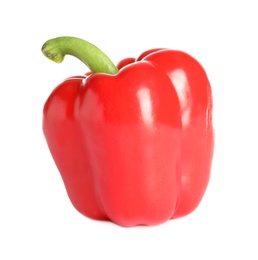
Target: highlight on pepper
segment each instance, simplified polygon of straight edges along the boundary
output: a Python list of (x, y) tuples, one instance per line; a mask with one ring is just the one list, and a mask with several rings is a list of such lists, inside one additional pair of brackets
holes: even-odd
[(205, 193), (209, 182), (214, 148), (214, 133), (212, 119), (213, 104), (211, 87), (205, 70), (197, 60), (185, 52), (163, 48), (147, 50), (136, 58), (125, 58), (116, 65), (96, 46), (80, 38), (64, 36), (49, 40), (42, 47), (43, 54), (53, 61), (61, 63), (66, 55), (72, 55), (84, 63), (90, 69), (85, 75), (70, 77), (55, 87), (45, 103), (43, 111), (43, 130), (50, 152), (61, 175), (68, 195), (73, 205), (81, 214), (96, 220), (108, 220), (125, 227), (140, 225), (157, 225), (173, 219), (188, 215), (198, 207)]

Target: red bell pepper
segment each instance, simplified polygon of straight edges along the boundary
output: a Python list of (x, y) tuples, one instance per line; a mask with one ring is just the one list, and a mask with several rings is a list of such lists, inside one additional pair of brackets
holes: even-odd
[(63, 179), (69, 198), (76, 209), (84, 215), (97, 220), (109, 220), (123, 226), (148, 225), (157, 225), (170, 219), (185, 216), (195, 209), (203, 197), (209, 181), (214, 145), (214, 133), (212, 123), (212, 95), (209, 81), (203, 68), (196, 60), (184, 52), (167, 49), (153, 49), (144, 53), (137, 59), (129, 58), (122, 61), (116, 67), (105, 54), (95, 46), (81, 39), (70, 37), (60, 37), (47, 41), (41, 49), (47, 57), (56, 62), (61, 62), (66, 54), (75, 56), (85, 63), (91, 70), (90, 74), (68, 78), (53, 90), (45, 104), (43, 114), (43, 131), (51, 153)]

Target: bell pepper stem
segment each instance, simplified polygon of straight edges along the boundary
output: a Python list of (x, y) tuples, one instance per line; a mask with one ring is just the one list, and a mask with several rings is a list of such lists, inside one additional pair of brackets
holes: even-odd
[(92, 73), (99, 73), (116, 74), (118, 71), (117, 67), (113, 64), (111, 60), (99, 49), (94, 45), (80, 38), (64, 36), (65, 37), (59, 37), (52, 39), (48, 40), (42, 47), (42, 51), (45, 56), (51, 60), (57, 63), (61, 63), (64, 59), (65, 55), (72, 55), (80, 60), (90, 69)]

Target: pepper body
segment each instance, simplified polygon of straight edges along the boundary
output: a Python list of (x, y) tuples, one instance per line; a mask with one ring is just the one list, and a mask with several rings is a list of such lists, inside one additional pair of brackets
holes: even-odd
[(156, 49), (145, 52), (136, 59), (127, 59), (118, 64), (119, 72), (114, 75), (99, 73), (69, 78), (55, 88), (45, 103), (43, 114), (43, 129), (49, 148), (63, 179), (69, 198), (76, 209), (84, 215), (97, 220), (110, 220), (122, 226), (149, 225), (157, 225), (170, 219), (185, 216), (194, 210), (200, 202), (205, 192), (209, 180), (214, 144), (214, 139), (212, 121), (212, 97), (210, 85), (205, 72), (200, 64), (193, 58), (186, 53), (164, 49)]

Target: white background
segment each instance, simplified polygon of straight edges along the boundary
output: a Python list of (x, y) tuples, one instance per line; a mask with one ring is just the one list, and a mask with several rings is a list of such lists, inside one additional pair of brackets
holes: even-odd
[[(92, 1), (68, 0), (43, 2), (26, 0), (20, 1), (1, 1), (0, 8), (1, 40), (0, 129), (0, 259), (151, 259), (249, 259), (258, 259), (258, 226), (257, 222), (258, 178), (258, 131), (257, 120), (258, 104), (257, 99), (258, 77), (258, 12), (256, 0), (234, 1), (163, 1)], [(49, 153), (42, 131), (42, 109), (46, 99), (54, 87), (66, 77), (85, 73), (87, 70), (81, 62), (68, 56), (63, 64), (58, 65), (45, 58), (41, 52), (41, 47), (47, 39), (64, 35), (77, 36), (92, 42), (101, 49), (116, 63), (121, 59), (130, 56), (137, 56), (146, 49), (157, 47), (164, 47), (183, 50), (198, 59), (205, 69), (211, 82), (214, 99), (214, 124), (216, 132), (216, 145), (210, 182), (206, 193), (198, 209), (189, 216), (153, 227), (123, 228), (111, 223), (90, 220), (77, 212), (72, 206), (67, 196), (60, 176)]]

